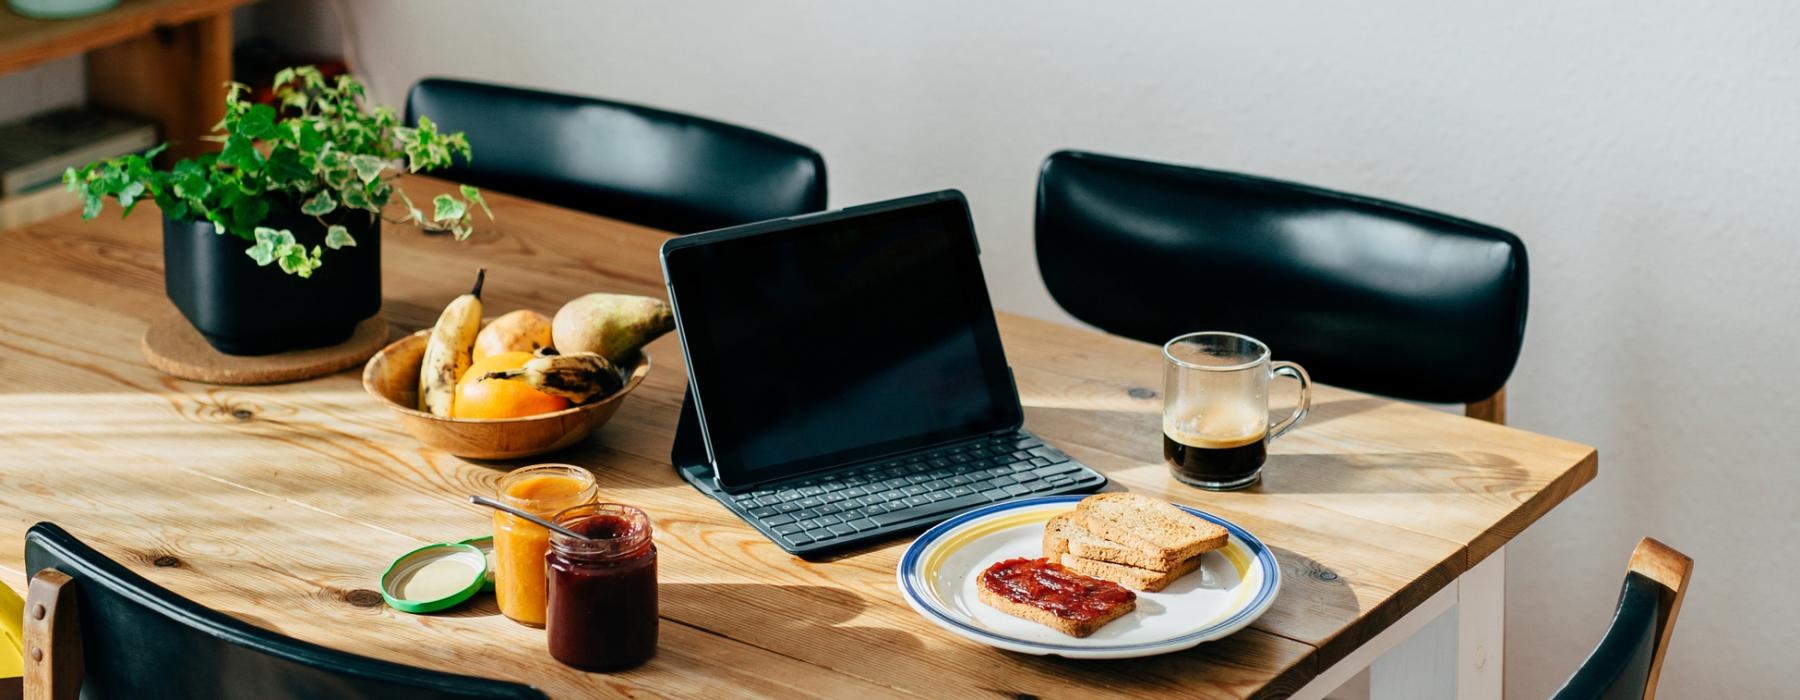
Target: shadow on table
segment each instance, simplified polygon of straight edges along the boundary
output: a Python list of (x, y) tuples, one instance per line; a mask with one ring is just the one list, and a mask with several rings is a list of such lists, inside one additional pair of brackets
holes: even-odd
[(1264, 467), (1262, 481), (1246, 491), (1253, 493), (1465, 493), (1480, 487), (1471, 481), (1514, 482), (1527, 478), (1530, 474), (1511, 457), (1481, 452), (1461, 453), (1434, 451), (1360, 454), (1270, 454)]
[(862, 615), (868, 604), (851, 591), (824, 586), (733, 583), (701, 584), (663, 582), (658, 589), (660, 610), (664, 618), (764, 648), (779, 648), (780, 641), (816, 637), (829, 629), (833, 643), (841, 643), (886, 654), (918, 651), (923, 645), (913, 634), (882, 627), (848, 624)]

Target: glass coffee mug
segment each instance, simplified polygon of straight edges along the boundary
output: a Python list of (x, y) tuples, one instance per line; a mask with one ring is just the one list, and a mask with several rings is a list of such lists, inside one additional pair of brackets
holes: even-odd
[[(1164, 456), (1177, 480), (1207, 490), (1234, 490), (1256, 483), (1267, 456), (1267, 443), (1295, 426), (1305, 415), (1310, 405), (1311, 381), (1304, 369), (1292, 362), (1271, 362), (1269, 346), (1249, 336), (1224, 332), (1199, 332), (1176, 337), (1164, 345), (1165, 371), (1163, 426)], [(1267, 387), (1275, 376), (1287, 376), (1300, 382), (1300, 400), (1294, 412), (1277, 424), (1270, 423)]]

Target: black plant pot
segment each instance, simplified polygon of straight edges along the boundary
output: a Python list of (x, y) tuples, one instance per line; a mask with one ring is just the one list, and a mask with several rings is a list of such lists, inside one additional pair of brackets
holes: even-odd
[[(324, 217), (330, 222), (346, 226), (357, 245), (336, 250), (325, 249), (321, 265), (308, 279), (285, 273), (274, 263), (260, 267), (245, 252), (253, 243), (229, 234), (219, 234), (209, 221), (164, 220), (164, 257), (166, 294), (213, 348), (231, 355), (260, 355), (333, 345), (348, 340), (358, 323), (378, 313), (381, 303), (380, 245), (379, 224), (364, 211), (346, 210)], [(289, 229), (307, 248), (324, 243), (325, 227), (311, 216), (271, 216), (263, 226)]]

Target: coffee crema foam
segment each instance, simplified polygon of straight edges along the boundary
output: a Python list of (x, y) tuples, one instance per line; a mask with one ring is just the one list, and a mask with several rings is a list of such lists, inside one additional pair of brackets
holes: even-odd
[(1261, 441), (1265, 438), (1268, 428), (1266, 411), (1240, 405), (1212, 411), (1194, 411), (1174, 420), (1164, 418), (1163, 431), (1167, 437), (1184, 445), (1205, 449), (1227, 449)]

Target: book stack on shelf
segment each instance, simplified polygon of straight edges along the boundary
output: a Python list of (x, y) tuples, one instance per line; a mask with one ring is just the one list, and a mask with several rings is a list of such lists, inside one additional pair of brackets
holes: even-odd
[(146, 150), (156, 144), (158, 135), (155, 123), (146, 118), (92, 107), (76, 107), (46, 112), (0, 126), (0, 230), (36, 222), (79, 208), (80, 199), (61, 185), (61, 176), (67, 168), (80, 166), (92, 161)]

